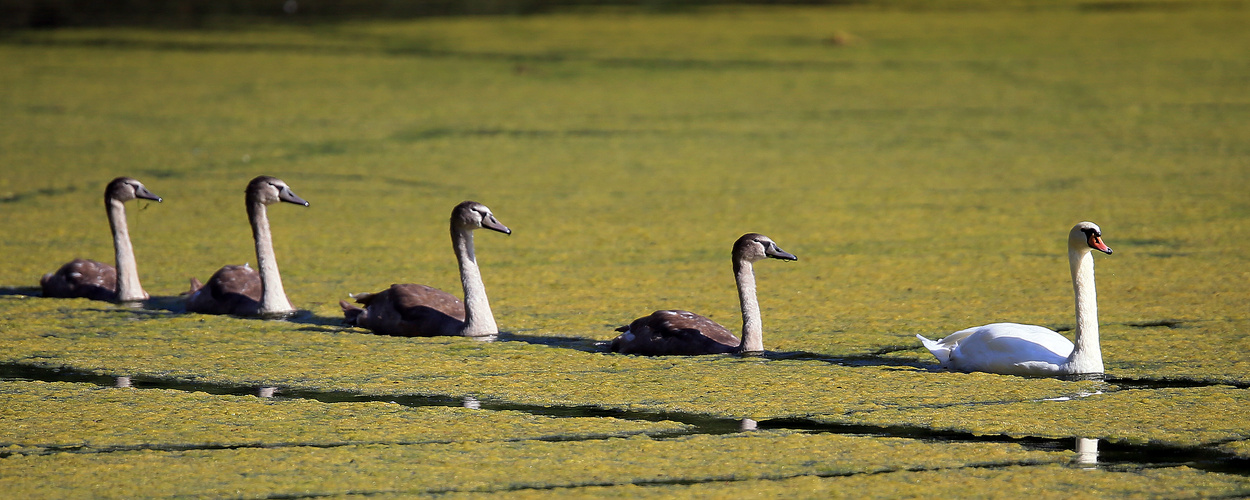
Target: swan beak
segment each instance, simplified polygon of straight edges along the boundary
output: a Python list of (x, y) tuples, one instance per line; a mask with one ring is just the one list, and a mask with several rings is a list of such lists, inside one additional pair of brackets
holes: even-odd
[(503, 233), (507, 235), (511, 235), (511, 230), (492, 216), (482, 220), (482, 227)]
[(798, 257), (785, 251), (774, 245), (771, 249), (767, 249), (765, 253), (769, 257), (784, 260), (797, 261)]
[(135, 196), (139, 198), (157, 201), (158, 203), (163, 201), (162, 198), (156, 195), (148, 190), (144, 187), (141, 186), (135, 190)]
[(1095, 234), (1091, 234), (1088, 240), (1088, 244), (1090, 247), (1105, 253), (1109, 255), (1113, 253), (1112, 249), (1105, 245), (1100, 236)]
[(310, 206), (308, 202), (296, 195), (294, 192), (287, 187), (281, 190), (279, 194), (279, 201), (301, 205), (306, 207)]

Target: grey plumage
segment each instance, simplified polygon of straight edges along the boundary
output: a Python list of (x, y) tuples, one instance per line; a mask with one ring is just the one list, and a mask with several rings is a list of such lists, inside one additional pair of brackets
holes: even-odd
[(741, 340), (724, 327), (708, 318), (685, 310), (660, 310), (634, 320), (630, 325), (616, 329), (624, 333), (612, 340), (609, 346), (611, 351), (626, 354), (651, 355), (696, 355), (763, 351), (762, 329), (756, 292), (752, 263), (767, 258), (786, 260), (798, 260), (795, 256), (782, 250), (768, 237), (757, 233), (747, 233), (736, 240), (731, 255), (743, 316), (743, 335)]
[(129, 237), (124, 205), (127, 200), (146, 199), (161, 202), (162, 198), (152, 193), (139, 181), (128, 177), (119, 177), (112, 180), (105, 188), (104, 203), (113, 235), (116, 267), (95, 260), (77, 259), (63, 265), (57, 271), (43, 275), (40, 279), (43, 297), (75, 298), (79, 297), (105, 301), (128, 301), (143, 300), (149, 297), (143, 290), (139, 281), (133, 250)]

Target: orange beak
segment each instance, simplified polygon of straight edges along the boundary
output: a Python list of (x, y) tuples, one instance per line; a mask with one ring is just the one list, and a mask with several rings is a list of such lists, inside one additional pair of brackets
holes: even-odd
[(1091, 234), (1088, 240), (1088, 244), (1090, 247), (1105, 253), (1108, 254), (1112, 254), (1113, 250), (1104, 244), (1100, 236)]

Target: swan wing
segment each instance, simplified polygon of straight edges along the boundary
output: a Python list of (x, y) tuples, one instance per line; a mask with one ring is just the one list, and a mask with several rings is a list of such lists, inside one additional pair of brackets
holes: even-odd
[(708, 318), (688, 311), (676, 310), (661, 310), (635, 320), (610, 345), (611, 351), (626, 354), (655, 355), (701, 355), (733, 352), (741, 342), (723, 326)]
[(349, 324), (366, 328), (378, 334), (400, 336), (426, 336), (457, 335), (465, 320), (465, 311), (463, 303), (452, 295), (432, 287), (416, 284), (396, 284), (380, 292), (353, 295), (357, 302), (364, 306), (363, 310), (355, 307), (343, 307), (346, 320)]
[(416, 308), (425, 308), (438, 311), (462, 321), (466, 318), (464, 304), (454, 296), (442, 290), (424, 285), (416, 284), (394, 284), (388, 291), (396, 309), (403, 311)]
[(232, 314), (242, 316), (255, 315), (259, 309), (263, 286), (258, 272), (246, 265), (226, 265), (212, 275), (209, 280), (187, 297), (187, 311), (208, 314)]
[(1022, 375), (1050, 375), (1058, 372), (1059, 366), (1065, 363), (1073, 348), (1072, 342), (1056, 332), (1040, 326), (1009, 323), (996, 323), (958, 332), (952, 335), (960, 335), (949, 351), (949, 366), (956, 370)]
[(112, 266), (95, 260), (83, 259), (76, 259), (65, 264), (55, 272), (45, 274), (40, 281), (44, 297), (76, 298), (89, 298), (95, 300), (110, 301), (116, 299), (116, 269)]
[(921, 341), (923, 346), (936, 358), (943, 367), (946, 367), (949, 363), (950, 346), (942, 343), (942, 341), (946, 339), (940, 339), (936, 341), (927, 338), (919, 334), (916, 334), (917, 339)]

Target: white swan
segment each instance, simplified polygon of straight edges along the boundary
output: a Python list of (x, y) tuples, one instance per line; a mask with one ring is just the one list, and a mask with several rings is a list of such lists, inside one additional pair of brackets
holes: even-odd
[(150, 297), (142, 288), (137, 270), (135, 255), (129, 236), (124, 202), (139, 198), (161, 202), (162, 198), (152, 193), (139, 181), (128, 177), (118, 177), (110, 182), (106, 188), (104, 196), (106, 210), (112, 231), (115, 254), (116, 268), (94, 260), (77, 259), (65, 264), (55, 272), (46, 274), (40, 279), (43, 297), (57, 297), (66, 298), (83, 297), (95, 300), (130, 302), (146, 300)]
[(510, 235), (512, 231), (497, 220), (488, 207), (473, 201), (464, 201), (453, 209), (450, 224), (453, 247), (457, 257), (465, 299), (463, 303), (450, 294), (425, 285), (413, 284), (394, 284), (382, 292), (351, 295), (363, 308), (340, 301), (346, 324), (365, 328), (379, 334), (398, 336), (447, 336), (490, 337), (498, 334), (498, 328), (492, 313), (475, 255), (473, 231), (482, 227)]
[(285, 294), (275, 257), (266, 206), (277, 202), (286, 202), (308, 207), (309, 203), (296, 195), (284, 181), (264, 175), (254, 178), (248, 185), (244, 194), (253, 234), (259, 269), (259, 274), (248, 266), (229, 265), (221, 268), (203, 286), (196, 278), (191, 278), (191, 287), (187, 301), (187, 311), (208, 314), (228, 314), (240, 316), (282, 316), (295, 312)]
[(1100, 351), (1096, 296), (1092, 250), (1098, 250), (1107, 254), (1113, 253), (1102, 241), (1100, 228), (1092, 222), (1080, 222), (1071, 230), (1068, 240), (1068, 252), (1075, 295), (1076, 315), (1075, 345), (1060, 334), (1040, 326), (1011, 323), (998, 323), (961, 330), (935, 342), (917, 334), (926, 348), (941, 362), (942, 367), (967, 372), (977, 371), (1003, 374), (1035, 376), (1095, 375), (1105, 372)]
[(611, 341), (610, 351), (626, 354), (655, 355), (695, 355), (729, 353), (762, 353), (764, 349), (762, 339), (762, 324), (752, 263), (767, 258), (796, 261), (796, 256), (781, 249), (768, 237), (757, 233), (748, 233), (736, 240), (731, 254), (740, 301), (743, 323), (741, 341), (721, 325), (706, 317), (684, 310), (661, 310), (635, 320), (630, 325), (616, 329), (623, 333)]

